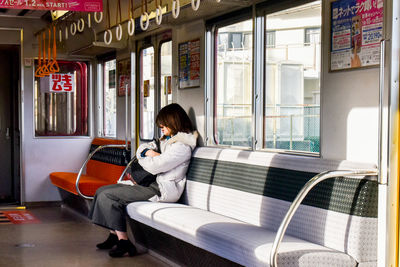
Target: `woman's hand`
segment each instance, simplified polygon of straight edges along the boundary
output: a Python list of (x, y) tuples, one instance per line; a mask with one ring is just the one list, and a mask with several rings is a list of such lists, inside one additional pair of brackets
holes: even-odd
[(159, 156), (161, 154), (159, 153), (158, 153), (153, 150), (148, 150), (145, 154), (146, 156), (151, 157)]

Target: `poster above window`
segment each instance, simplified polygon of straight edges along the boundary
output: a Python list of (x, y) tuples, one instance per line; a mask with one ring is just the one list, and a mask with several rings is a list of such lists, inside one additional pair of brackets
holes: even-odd
[(331, 43), (330, 70), (339, 70), (373, 66), (379, 64), (380, 56), (380, 44), (383, 34), (383, 0), (339, 0), (332, 3), (331, 10)]
[(200, 87), (200, 39), (196, 40), (190, 41), (179, 44), (179, 88), (181, 89), (195, 87)]

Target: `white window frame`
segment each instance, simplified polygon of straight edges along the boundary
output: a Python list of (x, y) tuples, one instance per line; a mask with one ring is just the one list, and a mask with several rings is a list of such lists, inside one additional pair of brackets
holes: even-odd
[[(289, 150), (281, 150), (266, 148), (263, 147), (264, 133), (264, 104), (265, 80), (265, 53), (266, 31), (265, 27), (266, 23), (266, 15), (275, 12), (299, 5), (303, 5), (304, 3), (297, 4), (288, 2), (286, 3), (278, 3), (277, 6), (263, 6), (261, 3), (262, 12), (258, 6), (253, 6), (252, 10), (253, 26), (253, 86), (252, 94), (253, 100), (253, 114), (252, 141), (251, 150), (307, 155), (316, 157), (320, 157), (321, 153), (321, 126), (320, 129), (320, 152), (313, 152)], [(215, 32), (217, 28), (229, 25), (246, 20), (246, 18), (238, 19), (233, 15), (241, 16), (239, 11), (233, 14), (229, 14), (222, 18), (221, 22), (217, 20), (210, 20), (206, 26), (205, 41), (205, 115), (206, 122), (205, 123), (206, 128), (205, 145), (209, 146), (228, 147), (242, 149), (250, 149), (247, 147), (242, 147), (216, 144), (214, 135), (215, 121), (214, 107), (215, 105), (215, 57)], [(321, 37), (323, 35), (321, 27)], [(246, 12), (243, 9), (242, 14)], [(320, 126), (321, 124), (321, 115), (320, 117)]]

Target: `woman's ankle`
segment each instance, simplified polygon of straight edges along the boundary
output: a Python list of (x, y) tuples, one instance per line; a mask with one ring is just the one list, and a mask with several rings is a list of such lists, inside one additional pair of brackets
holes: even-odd
[(117, 231), (115, 231), (116, 235), (118, 236), (118, 240), (128, 240), (127, 232)]

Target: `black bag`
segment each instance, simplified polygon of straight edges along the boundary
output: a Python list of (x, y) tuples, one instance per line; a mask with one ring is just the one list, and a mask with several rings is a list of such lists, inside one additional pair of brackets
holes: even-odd
[(138, 162), (135, 155), (135, 160), (127, 171), (138, 185), (146, 186), (147, 187), (156, 180), (157, 175), (154, 175), (150, 173), (143, 169), (143, 168)]
[[(137, 159), (135, 155), (134, 160), (130, 167), (127, 171), (132, 177), (136, 184), (147, 187), (155, 181), (157, 176), (150, 173), (143, 169), (143, 167), (139, 164)], [(157, 148), (153, 151), (160, 153), (160, 141), (159, 139), (155, 139), (156, 146)]]

